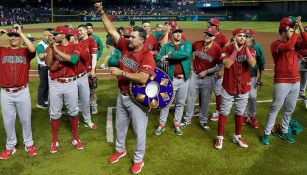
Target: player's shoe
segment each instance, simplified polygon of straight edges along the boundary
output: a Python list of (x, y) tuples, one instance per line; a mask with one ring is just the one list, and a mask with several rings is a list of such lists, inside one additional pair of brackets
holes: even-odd
[(199, 126), (206, 131), (210, 131), (208, 130), (210, 129), (207, 123), (199, 123)]
[(244, 148), (248, 148), (248, 144), (246, 142), (241, 136), (242, 135), (234, 135), (233, 138), (233, 142), (238, 144), (240, 147)]
[(278, 132), (279, 137), (289, 142), (290, 143), (295, 143), (295, 140), (290, 133), (284, 133), (280, 131), (281, 132)]
[(215, 146), (215, 148), (219, 150), (222, 149), (223, 145), (223, 136), (217, 136)]
[(47, 109), (48, 107), (48, 105), (46, 104), (42, 104), (44, 105), (37, 104), (36, 107), (42, 109)]
[(50, 153), (54, 154), (55, 153), (58, 151), (59, 147), (59, 142), (52, 142), (52, 143), (49, 149)]
[(185, 127), (191, 124), (191, 121), (188, 121), (184, 120), (179, 124), (181, 128), (182, 127)]
[(255, 116), (250, 116), (249, 121), (250, 125), (254, 128), (256, 129), (259, 128), (259, 125), (257, 121)]
[(84, 126), (93, 130), (97, 129), (97, 127), (94, 123), (90, 122), (86, 123), (85, 122)]
[(180, 127), (179, 123), (178, 125), (175, 124), (173, 129), (176, 135), (181, 136), (183, 135), (183, 133), (180, 128)]
[(199, 117), (200, 112), (199, 109), (195, 109), (193, 115), (193, 116), (198, 117)]
[(141, 172), (144, 165), (144, 161), (142, 160), (141, 162), (137, 163), (133, 163), (133, 166), (131, 167), (131, 171), (133, 174), (137, 174)]
[(12, 155), (16, 153), (14, 152), (18, 151), (14, 148), (11, 150), (9, 150), (5, 149), (0, 155), (0, 160), (6, 160), (10, 158), (11, 156)]
[(38, 152), (36, 147), (34, 146), (28, 146), (30, 147), (25, 147), (25, 149), (29, 156), (33, 156), (37, 155)]
[(210, 118), (211, 121), (218, 121), (219, 116), (219, 112), (217, 111), (213, 113), (212, 114)]
[(269, 145), (269, 135), (263, 134), (261, 139), (261, 143), (264, 145)]
[(84, 145), (81, 143), (80, 139), (76, 138), (78, 139), (74, 139), (73, 138), (72, 143), (76, 148), (76, 149), (80, 150), (84, 149)]
[(115, 153), (114, 153), (108, 158), (108, 162), (112, 164), (118, 162), (120, 158), (124, 157), (125, 155), (126, 157), (127, 151), (125, 150), (122, 152), (115, 151)]
[(161, 134), (165, 129), (165, 125), (164, 124), (160, 124), (159, 126), (155, 131), (155, 135), (161, 135)]

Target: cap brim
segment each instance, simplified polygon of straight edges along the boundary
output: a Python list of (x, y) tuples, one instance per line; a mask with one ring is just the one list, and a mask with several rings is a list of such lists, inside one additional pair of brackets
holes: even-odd
[(173, 33), (179, 32), (182, 33), (184, 31), (182, 29), (178, 29), (172, 32)]
[(207, 35), (207, 33), (213, 36), (217, 36), (216, 35), (208, 31), (203, 32), (206, 33)]
[(56, 35), (60, 33), (56, 32), (52, 32), (51, 31), (52, 35)]

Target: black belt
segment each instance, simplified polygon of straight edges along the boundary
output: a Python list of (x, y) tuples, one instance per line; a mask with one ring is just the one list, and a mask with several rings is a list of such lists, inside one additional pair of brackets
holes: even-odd
[(87, 72), (84, 72), (79, 74), (75, 77), (79, 78), (83, 77), (86, 73)]
[(124, 96), (130, 96), (130, 93), (122, 92), (120, 90), (120, 93)]

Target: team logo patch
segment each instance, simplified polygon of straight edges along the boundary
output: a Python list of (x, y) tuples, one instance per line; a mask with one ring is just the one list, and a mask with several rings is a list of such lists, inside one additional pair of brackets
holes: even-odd
[(209, 55), (206, 53), (199, 51), (195, 51), (194, 53), (196, 54), (194, 55), (204, 60), (208, 60), (206, 61), (211, 62), (213, 61), (213, 58)]
[(124, 58), (123, 56), (121, 60), (120, 58), (120, 62), (122, 62), (122, 64), (136, 72), (139, 70), (139, 65), (133, 60), (129, 58), (125, 55)]

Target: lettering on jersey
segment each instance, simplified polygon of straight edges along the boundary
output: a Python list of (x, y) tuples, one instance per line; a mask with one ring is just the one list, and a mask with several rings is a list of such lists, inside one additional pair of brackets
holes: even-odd
[(207, 62), (212, 62), (213, 60), (213, 58), (209, 55), (206, 53), (199, 51), (195, 51), (194, 53), (196, 54), (194, 55), (200, 58), (209, 61)]
[(27, 62), (25, 57), (23, 56), (4, 56), (2, 60), (2, 64), (9, 63), (17, 63), (26, 64), (26, 62)]
[(64, 59), (59, 55), (55, 55), (56, 60), (60, 61), (64, 61)]
[(126, 56), (122, 57), (123, 58), (119, 60), (127, 67), (135, 71), (136, 73), (139, 69), (139, 65), (133, 60), (129, 58), (125, 55)]
[(238, 55), (236, 59), (237, 62), (242, 62), (247, 60), (247, 59), (246, 55)]

